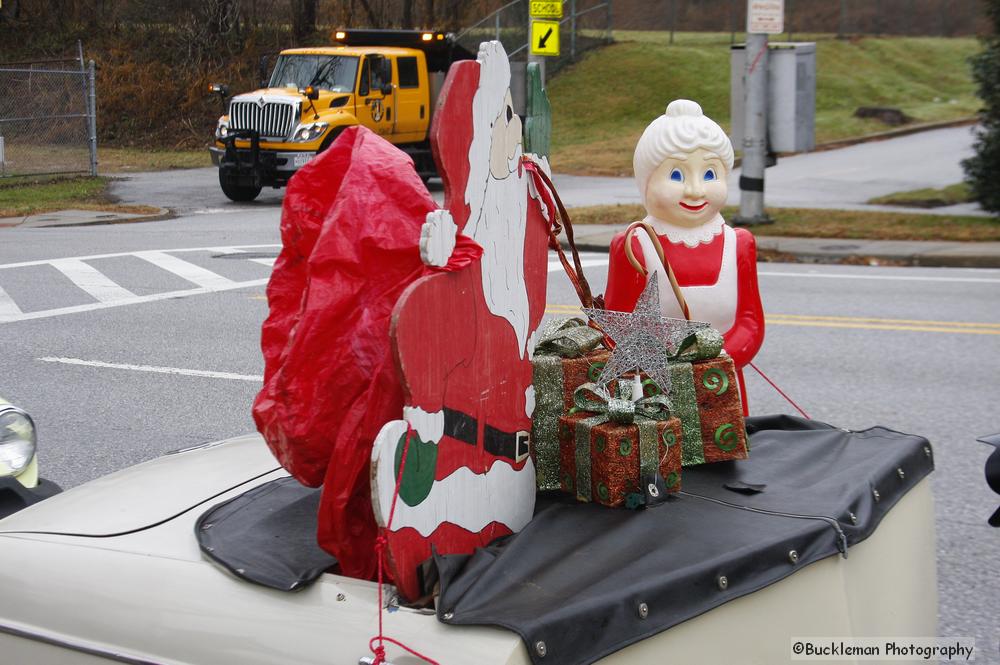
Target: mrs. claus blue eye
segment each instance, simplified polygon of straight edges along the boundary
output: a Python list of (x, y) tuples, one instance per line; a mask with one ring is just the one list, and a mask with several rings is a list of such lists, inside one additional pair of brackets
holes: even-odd
[(683, 176), (682, 172), (678, 169), (673, 169), (670, 174), (670, 179), (675, 182), (683, 182)]
[(704, 181), (712, 181), (716, 180), (716, 175), (714, 169), (709, 169), (705, 172)]

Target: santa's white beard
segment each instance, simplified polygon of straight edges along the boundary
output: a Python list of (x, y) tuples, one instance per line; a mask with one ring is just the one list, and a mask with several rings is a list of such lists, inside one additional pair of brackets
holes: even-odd
[(483, 292), (490, 312), (507, 320), (514, 329), (518, 343), (519, 356), (524, 358), (529, 331), (529, 307), (524, 272), (524, 254), (527, 196), (527, 178), (516, 171), (501, 181), (489, 175), (484, 193), (482, 209), (474, 222), (472, 237), (484, 250), (481, 265)]

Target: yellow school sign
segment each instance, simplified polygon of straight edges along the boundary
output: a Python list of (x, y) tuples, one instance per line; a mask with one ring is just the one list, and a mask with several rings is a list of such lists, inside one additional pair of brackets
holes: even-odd
[(532, 18), (555, 19), (561, 19), (563, 15), (562, 0), (530, 0), (529, 13)]
[(531, 20), (530, 50), (532, 55), (553, 56), (558, 56), (560, 53), (559, 42), (559, 20)]

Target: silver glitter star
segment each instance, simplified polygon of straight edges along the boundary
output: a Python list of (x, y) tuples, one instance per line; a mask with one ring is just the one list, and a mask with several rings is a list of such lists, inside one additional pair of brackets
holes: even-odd
[(671, 372), (669, 368), (669, 359), (683, 340), (697, 330), (709, 327), (707, 323), (670, 318), (662, 315), (659, 296), (658, 273), (653, 272), (635, 307), (633, 312), (626, 312), (588, 308), (582, 309), (616, 343), (612, 354), (597, 381), (598, 385), (603, 385), (633, 370), (645, 372), (659, 387), (664, 394), (668, 394), (671, 387)]

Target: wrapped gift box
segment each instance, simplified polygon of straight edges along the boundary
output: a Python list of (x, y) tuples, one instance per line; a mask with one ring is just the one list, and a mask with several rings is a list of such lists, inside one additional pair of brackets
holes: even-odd
[(532, 418), (532, 455), (536, 470), (537, 487), (542, 490), (556, 490), (560, 488), (560, 453), (557, 431), (559, 418), (572, 409), (574, 391), (583, 384), (594, 381), (603, 369), (609, 354), (605, 349), (597, 350), (603, 336), (579, 319), (554, 321), (542, 333), (533, 355), (533, 380), (535, 407)]
[[(672, 414), (680, 420), (682, 433), (682, 465), (688, 466), (706, 463), (748, 458), (748, 449), (739, 386), (734, 363), (728, 355), (689, 362), (676, 362), (671, 365), (672, 384), (669, 396)], [(660, 392), (656, 384), (644, 377), (644, 395), (654, 395)]]
[(612, 507), (624, 506), (633, 508), (645, 503), (651, 476), (658, 472), (668, 493), (679, 491), (681, 486), (681, 425), (678, 418), (672, 417), (666, 420), (642, 420), (630, 425), (622, 425), (607, 421), (601, 416), (586, 412), (578, 412), (560, 418), (558, 428), (560, 459), (560, 485), (563, 491), (574, 494), (582, 501), (591, 501)]

